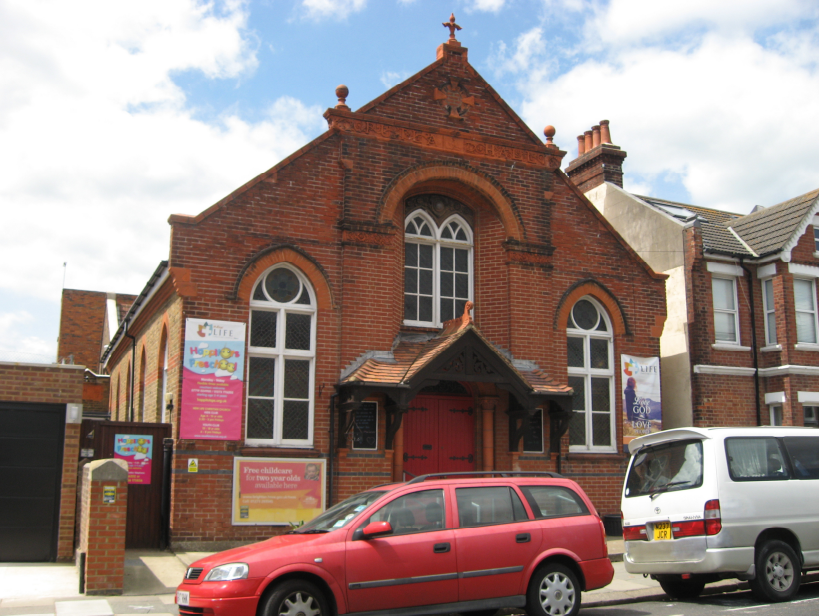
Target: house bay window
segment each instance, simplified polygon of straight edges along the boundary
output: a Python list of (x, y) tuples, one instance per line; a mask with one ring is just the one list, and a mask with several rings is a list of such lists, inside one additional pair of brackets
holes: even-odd
[(736, 278), (728, 278), (712, 277), (712, 287), (715, 339), (716, 343), (739, 344), (739, 331), (736, 290)]
[(817, 344), (817, 321), (815, 281), (804, 279), (794, 279), (794, 297), (797, 337), (797, 343)]
[(252, 295), (249, 334), (246, 439), (250, 445), (284, 445), (301, 446), (313, 444), (313, 400), (316, 336), (316, 305), (313, 290), (301, 273), (287, 265), (278, 265), (264, 274), (257, 283)]
[(574, 389), (573, 414), (569, 427), (570, 451), (593, 451), (610, 452), (615, 450), (614, 382), (612, 329), (604, 309), (590, 296), (579, 300), (572, 309), (567, 327), (568, 384)]
[(405, 220), (404, 319), (405, 324), (435, 327), (462, 314), (466, 303), (472, 297), (472, 232), (465, 220), (457, 215), (450, 216), (439, 226), (424, 210), (415, 210)]
[(763, 301), (765, 329), (766, 345), (773, 345), (777, 344), (777, 338), (775, 312), (774, 294), (773, 289), (773, 280), (770, 278), (762, 282), (763, 288)]

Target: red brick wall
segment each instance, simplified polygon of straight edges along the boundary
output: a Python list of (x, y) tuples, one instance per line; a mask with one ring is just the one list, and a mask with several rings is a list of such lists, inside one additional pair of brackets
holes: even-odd
[[(68, 289), (64, 289), (62, 295), (60, 326), (58, 344), (58, 360), (85, 366), (96, 372), (99, 370), (107, 297), (107, 293)], [(73, 363), (69, 356), (73, 355)]]

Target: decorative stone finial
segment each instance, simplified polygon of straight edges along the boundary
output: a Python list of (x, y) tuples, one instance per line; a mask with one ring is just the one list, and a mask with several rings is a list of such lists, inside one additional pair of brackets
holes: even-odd
[(463, 29), (459, 25), (455, 23), (454, 13), (452, 13), (449, 22), (443, 22), (442, 26), (449, 28), (450, 32), (450, 36), (447, 43), (453, 45), (460, 45), (460, 43), (456, 40), (455, 35), (455, 31)]
[(338, 86), (335, 90), (336, 95), (338, 98), (338, 102), (335, 108), (349, 110), (349, 108), (346, 104), (346, 98), (349, 93), (347, 86), (342, 84)]
[(547, 125), (544, 129), (544, 134), (546, 138), (547, 144), (546, 142), (546, 147), (554, 148), (558, 147), (553, 143), (553, 138), (557, 130), (551, 125)]

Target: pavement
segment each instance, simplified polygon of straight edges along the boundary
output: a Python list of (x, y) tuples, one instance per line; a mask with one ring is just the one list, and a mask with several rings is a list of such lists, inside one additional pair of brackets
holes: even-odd
[[(72, 564), (36, 563), (0, 563), (0, 616), (121, 616), (143, 614), (155, 616), (179, 616), (174, 600), (176, 586), (181, 582), (188, 565), (212, 552), (184, 552), (127, 550), (125, 557), (125, 573), (123, 594), (118, 596), (87, 596), (79, 593), (78, 569)], [(608, 541), (609, 555), (614, 565), (615, 573), (612, 583), (602, 589), (583, 593), (583, 606), (588, 608), (659, 599), (668, 600), (657, 582), (639, 575), (628, 574), (622, 562), (623, 540), (609, 537)], [(707, 585), (703, 594), (715, 594), (747, 589), (747, 583), (727, 580)], [(503, 614), (521, 614), (520, 610), (504, 610)]]

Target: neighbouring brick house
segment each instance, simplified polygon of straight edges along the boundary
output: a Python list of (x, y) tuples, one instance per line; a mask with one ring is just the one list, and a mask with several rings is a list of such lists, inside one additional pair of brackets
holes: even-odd
[[(171, 251), (129, 310), (102, 359), (111, 380), (111, 419), (125, 419), (133, 403), (134, 419), (172, 422), (175, 442), (171, 523), (172, 546), (223, 545), (267, 538), (275, 528), (231, 524), (234, 457), (322, 459), (328, 462), (328, 500), (333, 503), (361, 489), (425, 472), (465, 470), (558, 470), (581, 483), (603, 514), (619, 514), (620, 485), (627, 460), (622, 450), (620, 355), (658, 356), (665, 315), (664, 278), (643, 261), (559, 168), (565, 153), (552, 143), (554, 129), (547, 127), (545, 145), (467, 62), (467, 50), (453, 38), (437, 49), (437, 61), (354, 112), (346, 105), (347, 87), (337, 88), (338, 104), (325, 112), (329, 131), (196, 216), (171, 215)], [(231, 440), (179, 438), (188, 409), (181, 405), (186, 321), (195, 319), (246, 324), (247, 337), (241, 438)]]
[(816, 425), (819, 414), (819, 328), (816, 281), (819, 277), (819, 189), (767, 208), (757, 207), (747, 216), (632, 194), (622, 189), (622, 162), (627, 154), (611, 143), (607, 121), (578, 137), (579, 155), (567, 168), (567, 173), (612, 225), (656, 271), (666, 273), (667, 319), (661, 342), (664, 426), (767, 425)]
[(57, 363), (64, 365), (86, 366), (82, 398), (84, 418), (107, 419), (108, 414), (110, 377), (100, 372), (100, 358), (110, 342), (111, 336), (118, 329), (129, 307), (137, 297), (130, 295), (69, 289), (64, 289), (62, 293), (57, 355)]

